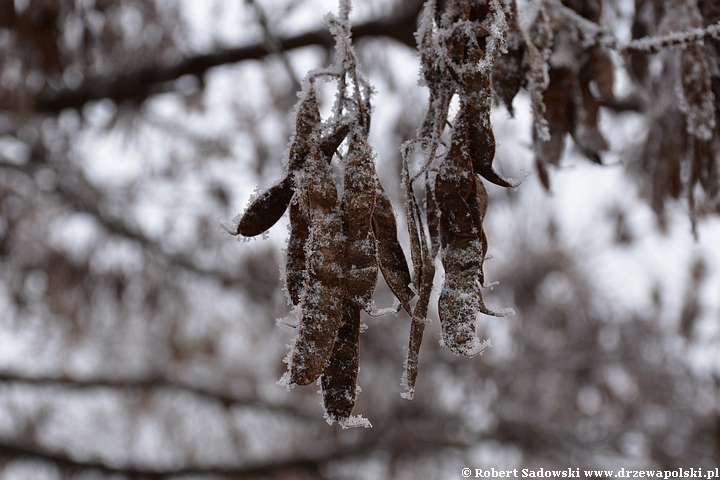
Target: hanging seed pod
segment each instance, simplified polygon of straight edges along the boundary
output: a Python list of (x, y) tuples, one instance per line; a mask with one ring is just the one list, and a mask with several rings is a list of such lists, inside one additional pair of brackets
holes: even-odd
[(269, 188), (253, 200), (240, 218), (236, 229), (235, 234), (250, 237), (263, 233), (275, 224), (285, 212), (293, 194), (292, 182), (290, 176), (286, 176), (283, 180)]
[(378, 181), (376, 193), (376, 203), (372, 219), (373, 232), (377, 240), (377, 252), (381, 271), (386, 282), (391, 290), (409, 315), (412, 311), (409, 303), (415, 295), (409, 286), (412, 281), (405, 255), (397, 238), (397, 227), (392, 205), (389, 198)]
[(599, 104), (590, 91), (588, 83), (579, 84), (574, 96), (572, 113), (573, 123), (570, 132), (579, 150), (591, 161), (598, 164), (602, 164), (602, 159), (599, 152), (608, 150), (609, 146), (606, 140), (600, 131), (598, 125)]
[(496, 144), (490, 117), (492, 91), (489, 73), (479, 71), (465, 77), (464, 88), (467, 99), (461, 107), (462, 119), (466, 124), (465, 128), (466, 141), (472, 161), (472, 167), (474, 171), (496, 185), (503, 187), (517, 187), (520, 182), (513, 182), (500, 176), (492, 167), (495, 156)]
[(343, 300), (342, 309), (342, 322), (337, 334), (330, 358), (321, 378), (321, 382), (325, 414), (328, 421), (339, 421), (349, 418), (354, 407), (358, 392), (359, 352), (360, 318), (360, 306), (348, 297)]
[(369, 309), (372, 296), (378, 277), (378, 257), (375, 237), (373, 233), (372, 220), (375, 207), (378, 181), (371, 148), (360, 134), (353, 134), (351, 138), (344, 178), (344, 187), (343, 208), (347, 231), (346, 255), (347, 269), (347, 289), (349, 298), (364, 308)]
[(321, 122), (321, 118), (313, 84), (311, 81), (306, 81), (303, 86), (303, 91), (301, 94), (301, 99), (297, 105), (295, 111), (295, 131), (291, 140), (288, 152), (288, 171), (291, 173), (301, 170), (306, 159), (310, 153), (315, 130)]
[[(298, 199), (296, 195), (290, 205), (290, 234), (286, 253), (285, 276), (286, 288), (289, 298), (293, 305), (298, 305), (302, 298), (305, 282), (305, 277), (306, 257), (305, 248), (309, 235), (309, 226), (307, 217), (308, 213), (304, 211), (301, 205), (302, 201)], [(303, 189), (297, 189), (302, 192)]]
[(438, 305), (438, 309), (441, 323), (443, 343), (455, 354), (476, 355), (479, 342), (475, 335), (475, 316), (479, 306), (477, 299), (479, 292), (477, 286), (481, 268), (481, 250), (471, 212), (466, 201), (473, 189), (474, 178), (471, 161), (465, 147), (465, 133), (467, 126), (464, 116), (463, 106), (455, 120), (451, 146), (438, 172), (435, 183), (435, 194), (440, 212), (439, 226), (442, 250), (441, 258), (445, 272), (445, 276)]
[(479, 244), (476, 242), (463, 249), (456, 248), (453, 244), (449, 244), (447, 248), (443, 249), (442, 260), (446, 272), (438, 304), (438, 309), (442, 330), (442, 342), (452, 353), (473, 356), (481, 352), (485, 345), (476, 337), (476, 314), (480, 310), (479, 293), (477, 282), (477, 273), (480, 268), (479, 256), (480, 252)]
[(408, 351), (405, 363), (405, 370), (401, 383), (407, 390), (402, 394), (403, 398), (412, 399), (414, 395), (414, 391), (419, 369), (419, 351), (422, 343), (430, 298), (432, 291), (433, 283), (435, 272), (435, 267), (426, 248), (419, 281), (420, 288), (419, 297), (412, 314), (411, 328), (408, 346)]
[(342, 301), (346, 294), (345, 281), (345, 273), (343, 219), (340, 211), (337, 190), (331, 174), (327, 159), (322, 156), (315, 145), (306, 164), (307, 173), (305, 180), (307, 191), (307, 208), (310, 227), (306, 248), (306, 260), (304, 288), (300, 305), (300, 317), (298, 330), (290, 362), (290, 382), (299, 385), (306, 385), (315, 381), (324, 370), (330, 355), (342, 318)]
[(480, 312), (495, 316), (505, 316), (511, 311), (495, 311), (487, 308), (483, 301), (480, 286), (483, 279), (482, 267), (485, 246), (482, 240), (482, 221), (487, 199), (480, 197), (484, 190), (480, 190), (472, 168), (473, 164), (464, 145), (465, 129), (469, 128), (464, 118), (465, 110), (463, 104), (456, 119), (450, 148), (437, 174), (435, 185), (435, 195), (440, 211), (440, 236), (442, 249), (441, 258), (446, 273), (438, 304), (443, 342), (453, 353), (471, 356), (479, 354), (487, 344), (479, 340), (475, 333), (476, 313)]
[(569, 113), (572, 100), (571, 96), (573, 79), (570, 70), (557, 68), (550, 71), (550, 82), (547, 89), (543, 94), (546, 120), (548, 125), (550, 138), (546, 140), (539, 138), (538, 134), (534, 131), (534, 139), (536, 162), (545, 166), (549, 164), (558, 165), (564, 148), (564, 135), (570, 131), (570, 118)]
[(479, 275), (479, 283), (484, 286), (484, 274), (482, 266), (488, 250), (487, 238), (483, 226), (484, 217), (487, 211), (489, 201), (487, 191), (482, 181), (476, 177), (474, 182), (473, 189), (468, 199), (467, 204), (470, 211), (478, 240), (481, 245), (481, 263)]
[(525, 79), (529, 65), (525, 60), (527, 47), (517, 18), (517, 6), (515, 0), (511, 0), (508, 4), (506, 17), (509, 29), (507, 40), (507, 52), (499, 56), (495, 62), (492, 73), (492, 86), (495, 93), (506, 107), (512, 117), (514, 114), (512, 103), (513, 99), (525, 83)]
[(296, 107), (295, 120), (295, 131), (291, 140), (288, 152), (288, 174), (280, 181), (255, 198), (240, 218), (234, 234), (249, 237), (255, 236), (266, 231), (276, 223), (284, 213), (293, 196), (294, 189), (293, 184), (294, 180), (293, 175), (302, 168), (304, 162), (310, 151), (310, 147), (321, 119), (314, 88), (311, 81), (306, 81), (304, 87), (301, 98)]
[(605, 99), (614, 99), (613, 89), (614, 85), (614, 65), (610, 53), (598, 45), (590, 48), (587, 52), (588, 58), (581, 70), (580, 77), (590, 79), (595, 83), (600, 98)]
[(712, 89), (708, 63), (700, 45), (687, 45), (680, 56), (682, 95), (682, 101), (678, 104), (686, 117), (686, 130), (688, 135), (706, 141), (712, 139), (716, 124), (715, 109), (715, 96)]

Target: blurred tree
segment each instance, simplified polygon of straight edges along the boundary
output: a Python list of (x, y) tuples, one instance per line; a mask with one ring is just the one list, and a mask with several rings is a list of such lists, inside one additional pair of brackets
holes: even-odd
[[(477, 328), (496, 344), (483, 358), (461, 358), (440, 347), (438, 321), (426, 328), (414, 401), (399, 397), (410, 317), (363, 318), (360, 383), (363, 388), (355, 410), (371, 420), (374, 428), (347, 431), (325, 425), (313, 386), (286, 391), (274, 384), (286, 368), (281, 360), (294, 333), (278, 273), (284, 232), (275, 227), (264, 241), (236, 244), (214, 225), (241, 210), (256, 184), (280, 179), (300, 79), (308, 70), (327, 66), (334, 43), (319, 15), (336, 7), (331, 1), (168, 2), (139, 0), (5, 0), (0, 5), (0, 474), (5, 478), (455, 478), (462, 468), (660, 468), (720, 466), (717, 255), (702, 242), (717, 237), (720, 82), (720, 9), (711, 0), (561, 1), (505, 1), (507, 51), (493, 63), (493, 126), (498, 141), (497, 170), (537, 168), (517, 190), (488, 187), (490, 205), (484, 226), (495, 261), (488, 262), (487, 279), (501, 284), (484, 292), (488, 303), (513, 305), (518, 315), (505, 319), (479, 318)], [(352, 34), (361, 68), (376, 90), (370, 142), (378, 153), (377, 173), (395, 204), (401, 206), (400, 144), (416, 137), (428, 93), (417, 85), (417, 72), (433, 58), (417, 58), (415, 35), (423, 3), (370, 1), (356, 4)], [(430, 26), (441, 38), (455, 1), (437, 1)], [(317, 88), (322, 116), (331, 113), (333, 85)], [(374, 294), (379, 306), (392, 305), (392, 295), (383, 283)], [(452, 142), (443, 122), (436, 140), (441, 153)], [(478, 0), (466, 21), (481, 19), (489, 6)], [(462, 110), (455, 99), (445, 98), (445, 115)], [(577, 157), (597, 163), (623, 162), (626, 167), (598, 167)], [(654, 251), (651, 267), (637, 260)], [(700, 240), (690, 241), (687, 217)], [(654, 212), (659, 231), (647, 215), (647, 204)], [(483, 24), (470, 38), (487, 36)], [(439, 317), (432, 301), (428, 318)]]

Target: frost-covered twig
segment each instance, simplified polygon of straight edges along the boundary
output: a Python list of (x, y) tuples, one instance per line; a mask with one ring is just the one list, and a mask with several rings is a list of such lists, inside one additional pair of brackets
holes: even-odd
[(618, 48), (617, 51), (623, 56), (635, 53), (658, 53), (663, 49), (671, 46), (684, 45), (702, 42), (706, 39), (711, 38), (720, 39), (720, 23), (716, 23), (703, 28), (694, 28), (689, 30), (678, 32), (674, 32), (664, 35), (645, 37), (639, 39), (633, 40), (627, 44)]

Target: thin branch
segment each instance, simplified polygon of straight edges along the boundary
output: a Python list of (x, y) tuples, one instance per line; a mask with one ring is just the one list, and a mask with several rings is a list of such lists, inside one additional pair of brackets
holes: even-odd
[[(133, 71), (101, 76), (89, 77), (76, 89), (45, 90), (35, 99), (35, 112), (55, 114), (66, 108), (79, 109), (88, 102), (106, 98), (119, 103), (129, 101), (140, 103), (152, 95), (172, 89), (167, 84), (185, 75), (202, 76), (213, 67), (250, 60), (259, 60), (269, 55), (267, 41), (241, 47), (223, 49), (210, 53), (188, 57), (174, 65), (165, 65), (158, 63), (143, 66)], [(394, 39), (415, 49), (415, 21), (420, 8), (420, 2), (416, 8), (408, 9), (391, 18), (374, 20), (353, 27), (353, 37), (357, 39), (369, 37), (384, 37)], [(277, 40), (279, 51), (285, 51), (315, 45), (331, 48), (335, 43), (326, 28), (322, 28), (295, 36)]]
[(111, 379), (105, 378), (81, 379), (62, 377), (26, 376), (8, 371), (0, 371), (0, 384), (5, 385), (11, 384), (38, 387), (63, 388), (80, 391), (98, 389), (111, 389), (128, 392), (133, 391), (155, 391), (168, 390), (187, 393), (207, 400), (222, 403), (225, 407), (238, 406), (267, 410), (291, 415), (298, 418), (306, 418), (314, 421), (318, 419), (316, 415), (291, 405), (275, 404), (265, 402), (257, 398), (240, 396), (229, 393), (159, 376), (155, 376), (138, 379)]
[(293, 90), (298, 91), (301, 89), (301, 85), (291, 65), (287, 56), (283, 50), (279, 39), (272, 32), (269, 25), (267, 17), (264, 11), (256, 0), (245, 0), (246, 4), (253, 8), (258, 21), (263, 31), (263, 33), (267, 46), (269, 52), (279, 57), (293, 84)]
[(62, 471), (93, 471), (108, 475), (121, 475), (131, 478), (156, 479), (177, 478), (193, 476), (208, 475), (232, 478), (255, 478), (272, 474), (279, 471), (288, 470), (305, 470), (319, 476), (320, 466), (326, 462), (363, 453), (372, 448), (372, 442), (363, 442), (314, 455), (300, 456), (262, 462), (256, 462), (245, 465), (231, 466), (222, 465), (216, 466), (185, 466), (174, 468), (155, 468), (137, 465), (115, 466), (98, 460), (88, 461), (77, 459), (64, 452), (57, 451), (36, 445), (18, 444), (6, 440), (0, 442), (0, 456), (6, 456), (38, 460), (52, 463)]
[(665, 35), (649, 37), (644, 37), (639, 39), (633, 40), (626, 45), (617, 50), (622, 55), (626, 55), (636, 53), (657, 53), (663, 49), (671, 46), (684, 45), (701, 42), (709, 38), (720, 38), (720, 22), (701, 28), (694, 28), (686, 31), (678, 32), (673, 32)]

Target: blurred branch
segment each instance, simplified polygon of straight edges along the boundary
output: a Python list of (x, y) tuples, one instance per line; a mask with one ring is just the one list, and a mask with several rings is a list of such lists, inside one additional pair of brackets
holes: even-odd
[(106, 388), (124, 391), (145, 391), (168, 390), (188, 393), (204, 399), (222, 403), (225, 407), (238, 406), (269, 410), (281, 413), (289, 414), (298, 418), (305, 418), (316, 421), (318, 416), (291, 405), (275, 404), (264, 402), (258, 398), (248, 397), (243, 397), (158, 376), (141, 379), (105, 379), (101, 378), (89, 379), (77, 379), (66, 377), (54, 377), (26, 376), (6, 371), (0, 371), (0, 385), (12, 384), (45, 387), (66, 388), (76, 390), (85, 390)]
[[(148, 254), (152, 255), (156, 260), (166, 265), (180, 268), (194, 274), (219, 280), (225, 287), (242, 287), (237, 290), (242, 292), (248, 281), (236, 273), (230, 273), (215, 269), (197, 265), (189, 258), (181, 253), (173, 254), (167, 253), (159, 243), (142, 233), (140, 229), (129, 224), (123, 219), (111, 216), (102, 212), (101, 207), (106, 196), (91, 184), (82, 172), (72, 167), (71, 174), (75, 177), (75, 181), (71, 187), (65, 186), (60, 182), (56, 191), (76, 210), (84, 212), (94, 217), (103, 228), (111, 234), (138, 242)], [(35, 146), (43, 152), (34, 152), (31, 163), (25, 165), (1, 164), (0, 168), (7, 168), (21, 171), (29, 175), (33, 174), (35, 169), (40, 165), (49, 167), (59, 174), (61, 169), (46, 159), (47, 153), (42, 145)], [(65, 174), (70, 167), (68, 164), (65, 169)]]
[(358, 454), (370, 447), (370, 442), (365, 442), (327, 452), (313, 456), (302, 456), (256, 463), (244, 466), (195, 466), (161, 469), (138, 466), (115, 466), (99, 461), (86, 461), (75, 459), (66, 453), (52, 450), (36, 445), (21, 445), (6, 441), (0, 441), (0, 456), (6, 456), (38, 460), (52, 463), (62, 471), (93, 471), (108, 475), (123, 475), (129, 478), (158, 479), (210, 475), (237, 479), (242, 478), (255, 478), (261, 475), (267, 475), (284, 470), (304, 470), (320, 476), (320, 466), (326, 462)]
[[(268, 41), (242, 47), (220, 49), (214, 52), (187, 57), (174, 65), (165, 65), (158, 63), (142, 66), (136, 70), (104, 76), (87, 77), (77, 89), (44, 90), (35, 100), (35, 108), (37, 112), (55, 114), (66, 108), (79, 109), (88, 102), (105, 98), (110, 99), (118, 103), (126, 101), (141, 102), (154, 94), (169, 90), (167, 83), (186, 75), (200, 77), (213, 67), (250, 60), (258, 60), (272, 54), (275, 48), (268, 50)], [(412, 8), (405, 8), (392, 17), (374, 20), (355, 26), (352, 33), (355, 40), (370, 37), (384, 37), (394, 39), (412, 48), (416, 46), (414, 35), (416, 27), (416, 20), (423, 2), (412, 2)], [(324, 26), (316, 30), (295, 36), (277, 40), (277, 49), (281, 52), (314, 45), (332, 48), (334, 40)]]

